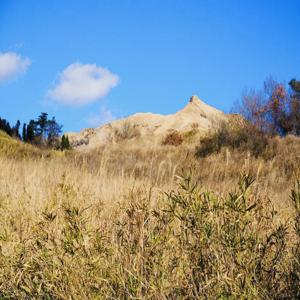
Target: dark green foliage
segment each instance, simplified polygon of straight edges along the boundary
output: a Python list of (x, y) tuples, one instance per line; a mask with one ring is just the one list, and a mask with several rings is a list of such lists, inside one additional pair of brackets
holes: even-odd
[(22, 136), (19, 134), (21, 122), (18, 120), (15, 126), (11, 127), (9, 123), (4, 119), (0, 119), (0, 130), (5, 131), (9, 135), (21, 139), (25, 142), (31, 143), (40, 146), (54, 148), (59, 148), (60, 146), (59, 138), (62, 131), (62, 125), (58, 124), (55, 117), (48, 119), (48, 113), (41, 113), (37, 119), (38, 120), (30, 120), (29, 124), (24, 123), (22, 130)]
[(27, 142), (27, 127), (26, 123), (23, 124), (22, 133), (22, 138), (23, 142)]
[(4, 119), (0, 118), (0, 130), (1, 130), (5, 132), (10, 136), (12, 136), (12, 129), (8, 121)]
[(63, 135), (61, 141), (60, 148), (62, 151), (65, 150), (70, 150), (71, 148), (70, 142), (69, 141), (68, 136)]
[(15, 125), (16, 126), (11, 127), (8, 121), (0, 118), (0, 130), (4, 131), (5, 132), (10, 136), (20, 139), (21, 139), (20, 132), (19, 134), (20, 126), (20, 121), (18, 120)]
[(48, 146), (54, 148), (59, 146), (59, 138), (62, 131), (62, 125), (58, 124), (55, 119), (55, 117), (54, 116), (51, 120), (47, 120), (47, 122), (44, 131), (45, 129), (45, 134), (47, 141)]
[(41, 113), (37, 120), (30, 120), (29, 125), (24, 124), (23, 129), (23, 141), (27, 142), (32, 143), (38, 146), (45, 146), (53, 148), (59, 148), (59, 137), (62, 131), (62, 125), (57, 123), (55, 117), (48, 119), (48, 113)]
[(57, 147), (58, 139), (61, 133), (62, 126), (57, 123), (54, 116), (52, 119), (48, 119), (48, 114), (46, 113), (41, 113), (37, 120), (35, 121), (34, 122), (33, 127), (34, 135), (33, 142), (39, 145), (54, 147)]
[(16, 124), (12, 129), (12, 136), (16, 138), (21, 139), (20, 133), (19, 132), (20, 128), (20, 124), (21, 124), (19, 120), (17, 120)]
[(26, 134), (26, 142), (28, 142), (32, 143), (34, 141), (35, 133), (35, 129), (36, 127), (35, 122), (34, 120), (30, 120), (29, 124), (27, 125)]
[(49, 114), (42, 112), (38, 118), (36, 122), (36, 135), (44, 137), (44, 135), (46, 132), (46, 127), (48, 123), (48, 115)]

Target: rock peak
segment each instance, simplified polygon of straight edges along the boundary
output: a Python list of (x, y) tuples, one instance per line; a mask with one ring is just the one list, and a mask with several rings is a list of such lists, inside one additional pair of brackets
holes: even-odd
[(220, 123), (227, 120), (227, 116), (222, 112), (204, 102), (196, 95), (192, 95), (184, 108), (173, 114), (167, 115), (163, 115), (148, 113), (139, 113), (132, 115), (127, 118), (113, 121), (110, 125), (98, 127), (93, 131), (85, 130), (77, 134), (68, 134), (71, 144), (75, 147), (82, 150), (105, 146), (109, 144), (117, 143), (119, 139), (117, 133), (124, 131), (124, 124), (132, 124), (134, 129), (136, 129), (137, 135), (142, 142), (146, 142), (150, 144), (158, 142), (167, 134), (171, 131), (176, 130), (180, 132), (189, 132), (196, 123), (200, 133), (208, 133), (210, 130), (218, 128)]
[(196, 95), (192, 95), (190, 98), (189, 102), (191, 103), (195, 103), (200, 102), (200, 100), (198, 96)]

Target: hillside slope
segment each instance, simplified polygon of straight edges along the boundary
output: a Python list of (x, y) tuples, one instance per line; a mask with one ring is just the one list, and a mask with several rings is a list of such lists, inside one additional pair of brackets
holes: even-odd
[(196, 127), (201, 133), (205, 133), (212, 129), (217, 128), (220, 124), (228, 119), (228, 115), (217, 109), (206, 104), (196, 96), (192, 96), (186, 106), (181, 110), (174, 114), (164, 115), (149, 113), (138, 113), (123, 119), (118, 120), (95, 129), (86, 129), (78, 133), (68, 133), (70, 141), (73, 147), (82, 150), (91, 149), (117, 142), (123, 136), (129, 136), (129, 138), (138, 136), (148, 142), (154, 143), (161, 142), (161, 137), (170, 132), (176, 130), (182, 132), (186, 132)]
[(49, 149), (42, 149), (28, 143), (24, 143), (21, 141), (10, 136), (6, 133), (0, 130), (0, 157), (18, 159), (29, 158), (33, 158), (54, 157), (61, 156), (64, 154), (62, 152)]

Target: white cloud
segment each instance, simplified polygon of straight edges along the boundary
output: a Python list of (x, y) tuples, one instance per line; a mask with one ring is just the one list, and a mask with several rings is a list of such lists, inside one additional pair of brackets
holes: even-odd
[(102, 106), (100, 110), (99, 114), (95, 114), (90, 116), (86, 119), (87, 124), (92, 127), (98, 127), (101, 125), (109, 123), (116, 119), (112, 112), (106, 107), (104, 106)]
[(66, 68), (59, 76), (59, 79), (56, 85), (47, 93), (51, 100), (65, 104), (78, 106), (88, 104), (93, 102), (106, 96), (110, 91), (113, 88), (118, 84), (119, 80), (118, 75), (111, 73), (108, 69), (92, 64), (73, 63)]
[(31, 59), (24, 57), (22, 57), (16, 53), (12, 52), (8, 52), (4, 53), (0, 53), (0, 82), (15, 78), (17, 76), (26, 72), (31, 63)]

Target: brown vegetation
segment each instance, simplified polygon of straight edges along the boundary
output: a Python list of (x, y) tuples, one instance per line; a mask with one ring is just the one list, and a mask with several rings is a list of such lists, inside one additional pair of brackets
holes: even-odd
[(114, 128), (114, 135), (117, 141), (120, 141), (134, 138), (140, 136), (140, 132), (138, 128), (128, 120), (124, 120), (120, 127), (118, 127)]
[(245, 92), (237, 110), (241, 114), (259, 130), (267, 134), (284, 136), (288, 134), (300, 135), (300, 82), (294, 79), (289, 82), (289, 88), (285, 86), (285, 84), (277, 82), (271, 78), (268, 78), (264, 83), (263, 87), (260, 91), (252, 90)]
[(277, 150), (267, 159), (259, 155), (252, 155), (246, 147), (221, 147), (218, 152), (198, 159), (190, 145), (180, 144), (174, 152), (163, 146), (145, 149), (128, 143), (122, 144), (122, 149), (117, 145), (87, 153), (67, 153), (58, 156), (55, 151), (50, 157), (24, 156), (17, 151), (8, 158), (5, 152), (0, 151), (0, 294), (1, 298), (24, 299), (88, 299), (94, 298), (115, 299), (235, 298), (250, 299), (298, 298), (299, 294), (299, 218), (300, 196), (299, 185), (295, 185), (300, 174), (299, 138), (289, 136), (285, 138), (274, 138), (265, 148), (265, 153), (275, 146)]
[(173, 131), (169, 133), (164, 137), (162, 144), (165, 145), (178, 146), (182, 144), (183, 140), (183, 138), (181, 134), (177, 131)]
[[(201, 157), (205, 157), (214, 153), (219, 153), (222, 148), (226, 147), (232, 150), (238, 149), (243, 152), (248, 151), (255, 157), (259, 156), (263, 156), (267, 158), (271, 158), (273, 157), (268, 157), (266, 152), (268, 144), (271, 144), (271, 138), (268, 138), (264, 133), (257, 129), (254, 125), (248, 123), (241, 126), (230, 127), (230, 124), (224, 124), (215, 132), (208, 135), (202, 139), (200, 145), (197, 150), (197, 156)], [(267, 154), (270, 155), (270, 152)]]

